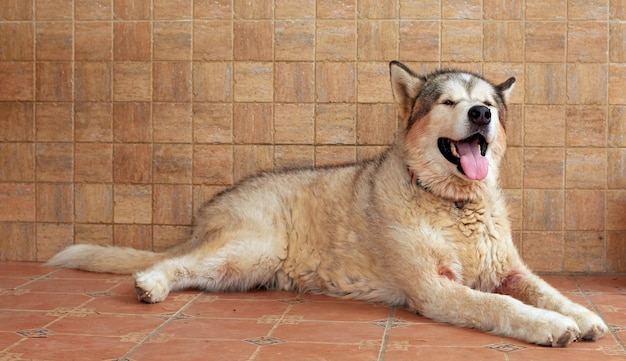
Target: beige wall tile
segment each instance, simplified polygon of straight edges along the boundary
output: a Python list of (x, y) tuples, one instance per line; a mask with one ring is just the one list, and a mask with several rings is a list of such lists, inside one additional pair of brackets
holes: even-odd
[(505, 20), (522, 20), (524, 12), (525, 4), (523, 0), (484, 0), (483, 5), (484, 19)]
[[(85, 242), (160, 250), (189, 236), (191, 214), (215, 193), (248, 176), (272, 169), (330, 165), (377, 157), (403, 127), (389, 85), (388, 61), (399, 58), (419, 74), (448, 67), (480, 73), (497, 84), (514, 75), (517, 80), (509, 102), (506, 128), (509, 147), (499, 177), (509, 203), (515, 242), (530, 265), (540, 270), (575, 272), (623, 271), (625, 218), (626, 162), (626, 73), (624, 47), (625, 0), (470, 0), (396, 0), (384, 2), (369, 0), (266, 1), (262, 0), (42, 0), (28, 1), (6, 0), (0, 11), (0, 228), (15, 244), (0, 243), (11, 259), (44, 260), (66, 244)], [(143, 207), (135, 219), (135, 202)], [(114, 213), (114, 197), (122, 202)]]
[(190, 103), (153, 103), (153, 139), (155, 142), (170, 143), (184, 143), (191, 142), (192, 138), (192, 108)]
[(357, 27), (357, 47), (358, 59), (362, 61), (389, 61), (397, 58), (398, 50), (397, 41), (390, 41), (390, 39), (398, 39), (398, 27), (396, 21), (382, 20), (384, 21), (359, 21)]
[(233, 183), (233, 145), (193, 145), (193, 151), (194, 163), (192, 179), (194, 184), (221, 185), (229, 185)]
[(616, 149), (607, 149), (607, 167), (608, 171), (607, 178), (607, 184), (609, 189), (626, 189), (626, 150), (622, 148)]
[(484, 34), (483, 57), (485, 61), (492, 62), (522, 62), (524, 59), (524, 49), (520, 46), (510, 46), (513, 44), (522, 44), (524, 37), (524, 24), (519, 22), (486, 22), (484, 26)]
[(72, 88), (73, 78), (73, 71), (72, 62), (40, 62), (36, 63), (35, 94), (37, 101), (71, 101), (73, 96)]
[(193, 62), (193, 100), (199, 102), (221, 102), (232, 101), (233, 95), (233, 69), (232, 64), (228, 63), (212, 62)]
[(85, 223), (109, 223), (113, 221), (113, 185), (100, 183), (95, 184), (83, 183), (79, 183), (74, 186), (74, 221)]
[(318, 0), (316, 5), (317, 9), (317, 18), (322, 19), (353, 19), (356, 17), (357, 7), (357, 0)]
[(526, 7), (525, 14), (527, 20), (567, 20), (567, 14), (568, 0), (556, 0), (552, 1), (540, 0), (526, 0), (525, 3)]
[(459, 19), (463, 20), (470, 19), (481, 19), (483, 14), (481, 6), (481, 1), (477, 0), (449, 0), (445, 1), (442, 1), (442, 19)]
[(76, 102), (74, 106), (74, 139), (81, 142), (86, 141), (92, 142), (99, 141), (107, 142), (112, 140), (112, 108), (111, 103), (105, 102)]
[(274, 146), (268, 145), (238, 145), (234, 147), (234, 181), (239, 182), (251, 176), (257, 175), (263, 172), (272, 170), (274, 165)]
[(74, 243), (74, 228), (72, 224), (66, 223), (36, 223), (36, 260), (39, 262), (43, 262), (48, 260), (58, 252)]
[(33, 223), (11, 222), (0, 222), (0, 232), (4, 235), (0, 241), (0, 246), (3, 251), (0, 254), (0, 260), (23, 261), (36, 261), (36, 254), (37, 250), (35, 236), (35, 226)]
[(153, 188), (153, 203), (149, 208), (154, 210), (152, 222), (154, 224), (187, 225), (191, 224), (192, 214), (192, 189), (191, 185), (171, 184), (155, 184)]
[(483, 36), (482, 23), (478, 21), (451, 21), (442, 23), (441, 48), (441, 61), (467, 62), (478, 61), (483, 59), (482, 48)]
[(522, 246), (521, 251), (522, 257), (527, 264), (533, 271), (540, 272), (559, 272), (563, 271), (564, 248), (564, 237), (563, 232), (522, 232)]
[(35, 145), (28, 143), (5, 143), (0, 145), (0, 181), (5, 182), (33, 182), (35, 179)]
[(273, 128), (274, 110), (272, 104), (242, 103), (238, 103), (234, 105), (233, 118), (233, 141), (237, 144), (270, 144), (273, 140)]
[(524, 122), (524, 145), (528, 146), (551, 147), (557, 147), (565, 145), (565, 127), (566, 115), (564, 106), (550, 105), (527, 105), (525, 110), (526, 116)]
[(565, 155), (563, 148), (533, 148), (525, 147), (523, 154), (523, 170), (524, 188), (544, 188), (559, 189), (563, 187), (565, 167)]
[(153, 219), (152, 197), (153, 187), (150, 185), (117, 184), (114, 186), (113, 219), (115, 223), (136, 224), (147, 224), (152, 223)]
[(234, 66), (234, 100), (237, 102), (269, 102), (273, 100), (274, 92), (273, 87), (274, 71), (272, 63), (258, 62), (248, 63), (250, 62), (236, 62)]
[(352, 60), (356, 58), (357, 51), (356, 47), (357, 35), (357, 22), (348, 20), (320, 20), (316, 22), (316, 41), (315, 46), (316, 56), (316, 60), (328, 60), (339, 61)]
[(601, 272), (605, 271), (606, 259), (606, 242), (602, 232), (593, 232), (588, 231), (584, 232), (565, 232), (564, 272)]
[(315, 146), (315, 167), (334, 166), (356, 162), (356, 146), (333, 146), (330, 145), (326, 146)]
[(316, 109), (316, 118), (315, 125), (316, 143), (321, 144), (354, 144), (356, 136), (356, 106), (345, 104), (319, 104)]
[(111, 246), (113, 243), (113, 233), (111, 225), (95, 224), (76, 224), (74, 232), (75, 234), (75, 243), (80, 244), (84, 243), (87, 244), (94, 244), (104, 246)]
[(2, 41), (0, 44), (0, 61), (30, 61), (34, 60), (34, 25), (31, 23), (0, 23), (0, 34), (2, 34)]
[(354, 63), (345, 62), (329, 63), (316, 63), (316, 100), (319, 102), (352, 102), (356, 100), (356, 67)]
[(233, 116), (232, 106), (231, 104), (195, 103), (193, 107), (193, 141), (199, 143), (228, 143), (232, 141), (232, 132)]
[(556, 231), (562, 229), (564, 213), (564, 199), (563, 201), (564, 192), (558, 189), (545, 190), (541, 189), (524, 190), (524, 213), (523, 226), (525, 230), (534, 231)]
[(605, 199), (605, 192), (601, 190), (581, 190), (575, 189), (565, 191), (565, 229), (573, 231), (587, 231), (591, 230), (598, 231), (602, 231), (605, 223), (605, 210), (606, 206)]
[(571, 148), (566, 150), (566, 167), (565, 188), (605, 189), (607, 184), (607, 154), (605, 149), (589, 148)]
[(128, 247), (143, 250), (153, 250), (152, 242), (153, 234), (151, 225), (138, 225), (134, 224), (130, 225), (122, 224), (117, 224), (113, 226), (113, 245), (123, 247)]
[(70, 183), (40, 183), (37, 185), (36, 204), (36, 213), (37, 221), (44, 222), (64, 223), (72, 221), (74, 209), (74, 199), (73, 188)]
[(315, 59), (316, 39), (316, 26), (315, 21), (309, 20), (297, 20), (295, 21), (276, 21), (274, 27), (275, 36), (274, 51), (275, 60), (284, 61), (311, 61)]
[(74, 182), (112, 182), (113, 178), (112, 174), (113, 164), (113, 149), (111, 144), (103, 143), (75, 143), (74, 176)]
[(441, 44), (440, 35), (441, 22), (437, 21), (423, 21), (401, 20), (399, 26), (399, 59), (404, 60), (409, 59), (413, 61), (439, 61)]
[(607, 143), (607, 114), (606, 107), (600, 106), (568, 106), (566, 110), (566, 142), (567, 146), (578, 147), (606, 147)]
[(274, 142), (277, 144), (313, 144), (315, 136), (315, 108), (313, 104), (275, 104), (274, 131)]
[(154, 181), (160, 183), (177, 183), (191, 184), (192, 179), (193, 161), (193, 148), (191, 144), (155, 144), (153, 150), (153, 160), (152, 169)]
[(273, 39), (274, 27), (272, 21), (235, 21), (233, 30), (234, 32), (234, 59), (244, 61), (270, 61), (273, 57)]
[(35, 163), (36, 177), (38, 181), (61, 182), (71, 182), (73, 179), (73, 167), (74, 163), (73, 150), (73, 144), (69, 143), (37, 143), (35, 150)]

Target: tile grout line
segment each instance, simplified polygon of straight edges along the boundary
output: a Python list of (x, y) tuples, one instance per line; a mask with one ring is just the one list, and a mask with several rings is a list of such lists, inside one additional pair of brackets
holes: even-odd
[[(264, 337), (271, 337), (273, 333), (278, 327), (285, 318), (288, 313), (293, 309), (294, 305), (289, 303), (286, 309), (268, 332), (266, 336)], [(249, 356), (248, 361), (254, 361), (257, 357), (263, 346), (257, 346), (257, 347), (250, 357)]]
[(204, 293), (200, 291), (193, 299), (183, 306), (170, 317), (163, 322), (163, 323), (152, 330), (143, 340), (139, 342), (123, 355), (123, 356), (117, 359), (121, 361), (126, 360), (130, 360), (130, 356), (147, 343), (154, 336), (158, 334), (162, 329), (168, 325), (173, 321), (177, 319), (177, 316), (181, 315), (186, 310), (194, 304), (198, 299), (204, 295)]
[(626, 353), (626, 346), (621, 339), (609, 324), (604, 316), (585, 290), (581, 286), (576, 276), (573, 276), (574, 280), (579, 290), (585, 299), (591, 306), (594, 312), (604, 321), (608, 328), (608, 330), (618, 344), (622, 349), (623, 352)]
[(384, 361), (386, 354), (386, 349), (388, 341), (394, 320), (396, 308), (394, 305), (390, 309), (388, 318), (385, 327), (378, 356), (377, 361)]
[[(47, 323), (37, 329), (46, 329), (71, 315), (75, 310), (82, 308), (95, 299), (91, 297), (77, 306), (71, 308), (69, 312), (55, 316), (56, 318)], [(50, 272), (43, 275), (37, 276), (25, 283), (15, 288), (16, 289), (26, 286), (35, 282), (47, 279), (52, 276), (60, 270), (56, 269)], [(7, 352), (11, 349), (24, 342), (29, 338), (25, 337), (8, 346), (1, 350), (0, 352)], [(36, 312), (46, 312), (47, 315), (55, 310), (25, 310), (23, 311)], [(115, 283), (117, 284), (111, 286), (104, 292), (107, 292), (116, 287), (120, 285), (120, 283)], [(78, 293), (76, 294), (86, 295), (86, 293)]]

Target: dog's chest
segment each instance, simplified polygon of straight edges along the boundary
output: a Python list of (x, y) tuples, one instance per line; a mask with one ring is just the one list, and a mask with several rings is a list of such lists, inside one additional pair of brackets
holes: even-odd
[(456, 254), (462, 274), (463, 283), (472, 288), (484, 291), (490, 291), (498, 284), (501, 277), (510, 267), (510, 256), (512, 244), (510, 240), (510, 232), (507, 219), (498, 216), (499, 212), (495, 212), (488, 207), (484, 207), (469, 204), (462, 208), (453, 210), (449, 214), (450, 218), (450, 226), (446, 234), (446, 238), (450, 245), (450, 251)]

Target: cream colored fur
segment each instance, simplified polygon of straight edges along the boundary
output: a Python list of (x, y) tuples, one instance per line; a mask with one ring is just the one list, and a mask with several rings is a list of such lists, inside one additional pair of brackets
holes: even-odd
[[(498, 168), (506, 147), (506, 99), (515, 79), (495, 86), (475, 75), (457, 72), (440, 72), (420, 77), (398, 62), (390, 64), (392, 86), (402, 117), (409, 125), (385, 153), (370, 161), (340, 167), (268, 173), (248, 180), (210, 201), (197, 215), (195, 230), (191, 238), (174, 249), (161, 254), (121, 248), (80, 245), (72, 246), (56, 255), (48, 264), (99, 272), (134, 273), (138, 297), (145, 302), (162, 302), (171, 291), (194, 287), (211, 292), (244, 291), (262, 286), (275, 289), (314, 293), (401, 306), (430, 318), (460, 326), (476, 328), (542, 345), (565, 346), (577, 339), (596, 340), (608, 330), (603, 320), (582, 306), (573, 303), (535, 275), (525, 266), (513, 245), (505, 201), (498, 184)], [(468, 109), (476, 104), (489, 106), (492, 116), (491, 122), (480, 129), (490, 145), (486, 154), (490, 170), (486, 178), (479, 181), (467, 179), (437, 148), (437, 139), (442, 137), (459, 140), (469, 137), (475, 130), (468, 120)]]

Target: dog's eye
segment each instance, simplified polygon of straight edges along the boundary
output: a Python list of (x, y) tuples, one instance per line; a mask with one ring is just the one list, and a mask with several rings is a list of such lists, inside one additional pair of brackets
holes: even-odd
[(445, 100), (441, 103), (444, 105), (450, 106), (454, 106), (456, 104), (453, 101), (448, 99), (449, 100)]
[(489, 101), (485, 101), (484, 104), (485, 106), (490, 107), (494, 105)]

